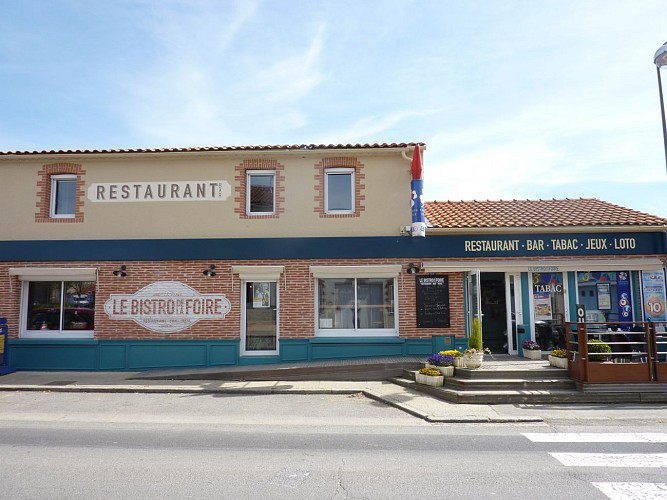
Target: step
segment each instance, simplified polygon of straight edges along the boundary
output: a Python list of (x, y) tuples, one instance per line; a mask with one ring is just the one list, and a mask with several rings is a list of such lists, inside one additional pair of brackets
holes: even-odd
[(457, 377), (445, 377), (445, 384), (446, 387), (462, 391), (467, 390), (472, 390), (476, 391), (485, 390), (550, 390), (564, 389), (571, 390), (577, 389), (575, 383), (572, 379), (558, 378), (530, 379), (521, 378), (509, 379), (465, 379)]
[(610, 403), (667, 403), (667, 394), (648, 394), (634, 391), (616, 392), (605, 392), (593, 393), (576, 390), (512, 390), (478, 391), (465, 390), (460, 391), (446, 387), (433, 387), (425, 385), (403, 378), (394, 378), (389, 380), (397, 384), (432, 396), (445, 401), (461, 404), (556, 404), (571, 403), (597, 403), (601, 404)]
[[(476, 380), (515, 380), (519, 379), (526, 380), (541, 380), (545, 379), (554, 380), (570, 380), (566, 369), (561, 369), (550, 367), (546, 367), (542, 369), (528, 370), (498, 369), (499, 370), (487, 370), (459, 368), (455, 369), (454, 376), (459, 379)], [(404, 370), (403, 376), (409, 378), (414, 378), (414, 371), (408, 370)]]

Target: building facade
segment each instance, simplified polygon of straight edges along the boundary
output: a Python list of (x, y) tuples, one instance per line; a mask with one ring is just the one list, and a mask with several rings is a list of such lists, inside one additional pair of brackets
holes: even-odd
[[(486, 344), (497, 352), (518, 353), (521, 335), (546, 343), (556, 342), (558, 329), (574, 315), (575, 304), (586, 303), (588, 310), (610, 322), (629, 311), (632, 322), (663, 310), (667, 220), (591, 199), (512, 202), (427, 202), (427, 237), (411, 237), (411, 160), (417, 143), (393, 144), (320, 146), (314, 145), (141, 150), (0, 152), (0, 315), (9, 324), (8, 361), (17, 369), (88, 370), (136, 370), (287, 362), (374, 356), (425, 355), (444, 348), (465, 347), (471, 317), (482, 316)], [(651, 275), (662, 288), (650, 287)]]

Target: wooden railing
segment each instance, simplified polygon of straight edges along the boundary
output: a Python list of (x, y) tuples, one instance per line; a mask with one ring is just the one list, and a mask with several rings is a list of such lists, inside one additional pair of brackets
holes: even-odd
[[(581, 383), (625, 383), (648, 382), (667, 383), (667, 322), (643, 322), (627, 323), (623, 322), (589, 323), (566, 322), (566, 332), (565, 339), (568, 363), (568, 373), (571, 378)], [(610, 353), (589, 352), (596, 339), (611, 347)]]

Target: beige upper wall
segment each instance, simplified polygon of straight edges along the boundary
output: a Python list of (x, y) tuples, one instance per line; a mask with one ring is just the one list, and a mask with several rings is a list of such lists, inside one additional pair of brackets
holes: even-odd
[[(312, 151), (228, 152), (202, 153), (148, 153), (129, 155), (123, 153), (0, 157), (0, 240), (71, 239), (281, 237), (345, 236), (366, 236), (399, 235), (399, 228), (411, 223), (410, 198), (410, 162), (401, 156), (402, 148), (385, 149), (359, 149), (344, 151), (316, 150)], [(64, 223), (36, 222), (39, 172), (45, 165), (64, 162), (79, 164), (84, 171), (84, 188), (86, 195), (91, 184), (116, 183), (226, 180), (231, 186), (231, 195), (224, 201), (168, 201), (100, 203), (84, 198), (82, 223)], [(322, 218), (316, 211), (316, 165), (327, 157), (355, 157), (363, 166), (363, 209), (358, 217)], [(235, 210), (241, 207), (237, 200), (239, 187), (237, 167), (246, 159), (276, 160), (284, 169), (283, 212), (276, 218), (243, 219)]]

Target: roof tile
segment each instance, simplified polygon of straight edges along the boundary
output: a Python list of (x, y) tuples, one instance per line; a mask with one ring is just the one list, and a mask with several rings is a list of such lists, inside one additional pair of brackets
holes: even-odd
[(667, 219), (634, 210), (593, 198), (580, 198), (578, 199), (527, 200), (469, 201), (434, 201), (425, 203), (425, 212), (428, 222), (435, 228), (526, 228), (600, 226), (660, 226), (667, 227)]

